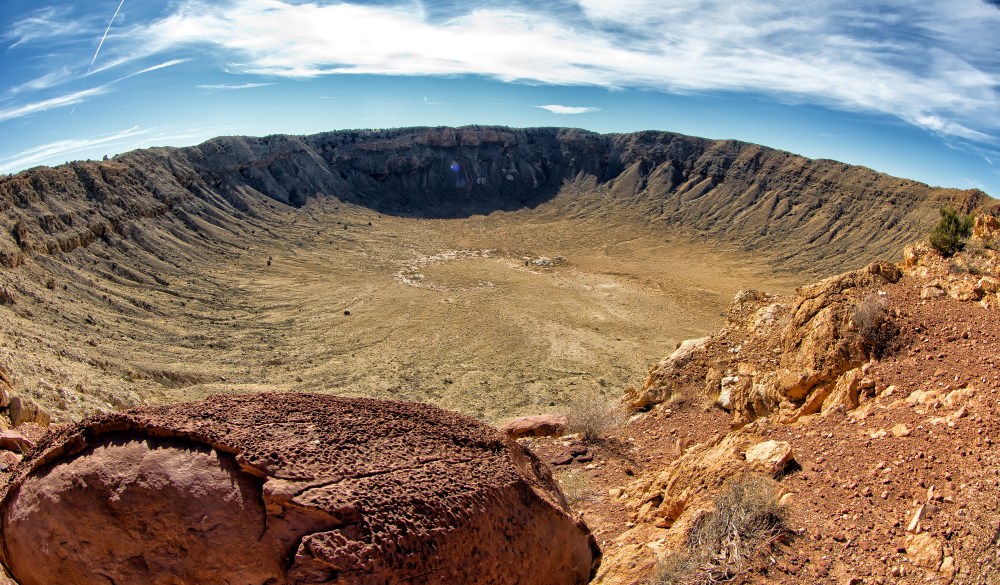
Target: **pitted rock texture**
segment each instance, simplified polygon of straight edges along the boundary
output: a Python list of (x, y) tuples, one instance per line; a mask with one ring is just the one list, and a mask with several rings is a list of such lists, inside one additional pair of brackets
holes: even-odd
[(473, 419), (425, 405), (305, 394), (217, 396), (202, 402), (145, 408), (101, 415), (49, 435), (15, 469), (2, 495), (4, 545), (1, 559), (21, 585), (134, 583), (349, 584), (417, 583), (570, 584), (587, 582), (599, 563), (600, 551), (585, 524), (570, 514), (547, 469), (527, 450)]

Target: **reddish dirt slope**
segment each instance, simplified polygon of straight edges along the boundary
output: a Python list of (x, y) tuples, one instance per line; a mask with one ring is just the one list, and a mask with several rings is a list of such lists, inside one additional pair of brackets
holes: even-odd
[[(802, 408), (784, 401), (781, 409), (746, 424), (745, 413), (727, 413), (714, 402), (719, 386), (711, 370), (735, 362), (735, 347), (741, 363), (757, 365), (757, 380), (789, 359), (775, 351), (777, 333), (759, 340), (732, 321), (668, 379), (667, 400), (600, 440), (590, 443), (584, 460), (556, 466), (556, 475), (605, 548), (605, 562), (597, 583), (657, 583), (657, 562), (683, 542), (692, 517), (711, 506), (712, 498), (726, 478), (747, 469), (742, 457), (748, 446), (765, 440), (788, 441), (794, 452), (794, 462), (778, 478), (790, 518), (791, 537), (770, 549), (761, 562), (735, 577), (738, 583), (999, 583), (1000, 576), (1000, 448), (995, 444), (1000, 430), (1000, 321), (987, 275), (996, 270), (996, 254), (986, 249), (946, 261), (919, 247), (902, 266), (906, 274), (896, 282), (875, 282), (841, 292), (848, 307), (876, 294), (885, 305), (894, 334), (881, 358), (871, 355), (859, 369), (860, 389), (856, 408), (835, 405), (787, 424), (789, 408)], [(565, 438), (525, 439), (544, 460), (559, 461), (577, 445)], [(777, 302), (797, 307), (795, 299), (764, 298), (753, 309)], [(665, 509), (680, 502), (683, 509), (676, 520)], [(753, 321), (755, 311), (736, 316)], [(816, 386), (828, 393), (833, 381)]]

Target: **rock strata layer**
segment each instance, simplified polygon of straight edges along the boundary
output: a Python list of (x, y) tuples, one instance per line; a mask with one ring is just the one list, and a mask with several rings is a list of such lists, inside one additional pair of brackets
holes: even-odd
[(781, 267), (827, 273), (898, 253), (899, 242), (924, 236), (938, 219), (938, 208), (945, 204), (966, 211), (989, 199), (983, 192), (941, 189), (828, 160), (813, 160), (756, 145), (726, 140), (710, 140), (664, 132), (601, 135), (574, 129), (544, 128), (463, 127), (331, 132), (309, 136), (220, 137), (191, 148), (157, 148), (133, 151), (102, 162), (76, 162), (50, 169), (38, 168), (0, 179), (0, 266), (18, 266), (34, 255), (57, 255), (100, 241), (130, 240), (141, 248), (154, 247), (141, 227), (151, 222), (171, 228), (181, 239), (199, 241), (217, 232), (239, 232), (259, 213), (251, 203), (261, 196), (297, 208), (316, 198), (333, 198), (392, 214), (430, 218), (460, 217), (536, 206), (556, 196), (569, 183), (579, 182), (599, 191), (608, 204), (633, 208), (649, 218), (750, 250), (771, 252)]
[(588, 582), (599, 562), (600, 552), (584, 522), (571, 516), (547, 469), (527, 450), (473, 419), (425, 405), (302, 394), (217, 396), (201, 402), (145, 408), (101, 415), (49, 435), (16, 467), (2, 494), (3, 563), (21, 585), (135, 583), (301, 584), (450, 583), (571, 584)]

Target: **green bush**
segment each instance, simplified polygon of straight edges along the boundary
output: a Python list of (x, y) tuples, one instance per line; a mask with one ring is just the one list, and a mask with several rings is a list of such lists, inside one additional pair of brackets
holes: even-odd
[(932, 232), (930, 238), (931, 245), (946, 257), (953, 255), (965, 248), (965, 239), (971, 235), (973, 223), (973, 215), (961, 215), (953, 208), (940, 208), (941, 219)]

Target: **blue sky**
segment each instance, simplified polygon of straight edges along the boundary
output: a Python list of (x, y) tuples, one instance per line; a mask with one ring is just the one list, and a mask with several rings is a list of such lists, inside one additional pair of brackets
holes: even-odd
[(980, 189), (1000, 195), (1000, 1), (831, 0), (816, 2), (781, 0), (747, 3), (724, 0), (574, 0), (487, 2), (476, 0), (331, 2), (326, 0), (89, 0), (83, 1), (1, 0), (0, 31), (0, 173), (157, 145), (187, 146), (221, 134), (306, 134), (338, 129), (436, 125), (573, 126), (606, 133), (653, 129), (755, 142), (816, 158), (831, 158), (942, 186)]

